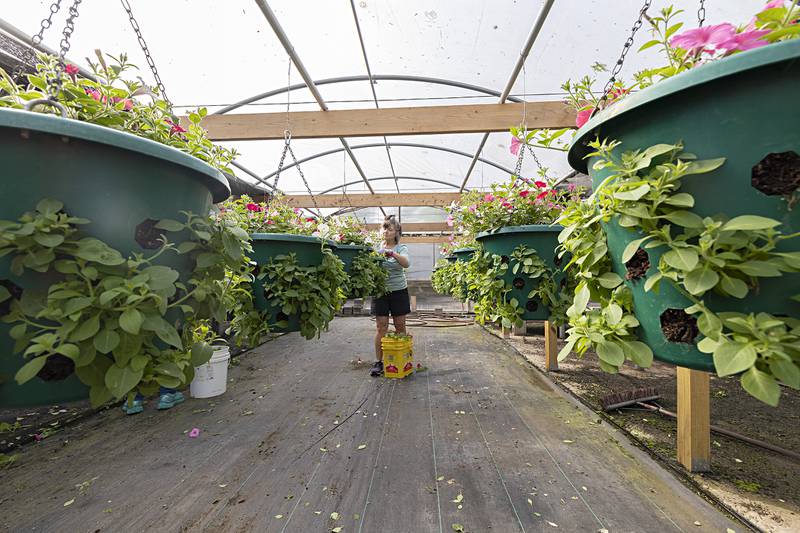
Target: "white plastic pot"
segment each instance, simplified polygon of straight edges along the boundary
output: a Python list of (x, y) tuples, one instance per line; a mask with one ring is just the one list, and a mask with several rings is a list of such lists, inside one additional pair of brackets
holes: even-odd
[(193, 380), (190, 385), (190, 393), (193, 398), (208, 398), (217, 396), (226, 392), (227, 383), (228, 365), (230, 358), (229, 350), (227, 346), (220, 346), (215, 348), (212, 356), (208, 363), (195, 368), (195, 375)]

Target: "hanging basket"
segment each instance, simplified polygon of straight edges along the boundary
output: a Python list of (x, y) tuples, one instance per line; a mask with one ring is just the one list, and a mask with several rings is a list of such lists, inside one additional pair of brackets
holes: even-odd
[(338, 244), (333, 241), (328, 241), (334, 254), (342, 261), (344, 265), (345, 273), (349, 276), (353, 260), (361, 253), (370, 251), (372, 248), (367, 245), (354, 245)]
[[(167, 146), (126, 133), (83, 122), (14, 109), (0, 109), (0, 160), (4, 169), (0, 187), (0, 220), (15, 220), (26, 211), (32, 211), (40, 200), (46, 197), (62, 201), (68, 214), (90, 220), (82, 229), (90, 236), (100, 239), (126, 256), (159, 247), (158, 237), (164, 231), (154, 228), (156, 221), (166, 218), (182, 220), (181, 210), (201, 214), (209, 213), (212, 203), (224, 201), (230, 193), (227, 181), (220, 172), (200, 160)], [(0, 324), (0, 407), (59, 403), (88, 397), (88, 389), (72, 373), (71, 361), (51, 357), (39, 376), (19, 387), (14, 380), (15, 373), (25, 363), (21, 355), (14, 352), (8, 324)], [(48, 289), (50, 278), (30, 273), (17, 277), (10, 273), (10, 259), (0, 258), (0, 282), (18, 286), (23, 291), (29, 288)], [(157, 262), (176, 268), (185, 280), (192, 268), (187, 257), (164, 253)]]
[[(614, 154), (644, 148), (657, 144), (682, 142), (686, 150), (703, 159), (726, 157), (726, 163), (713, 172), (685, 179), (680, 191), (690, 193), (696, 202), (692, 210), (700, 216), (724, 215), (729, 218), (741, 215), (760, 215), (782, 221), (777, 229), (787, 234), (800, 230), (800, 209), (789, 210), (781, 193), (771, 189), (778, 184), (756, 180), (759, 189), (753, 186), (754, 167), (767, 168), (776, 177), (800, 166), (800, 106), (796, 105), (800, 76), (800, 41), (795, 40), (767, 46), (704, 65), (626, 97), (592, 119), (577, 134), (568, 156), (572, 168), (590, 174), (595, 188), (608, 174), (593, 169), (596, 158), (584, 159), (591, 150), (586, 144), (596, 138), (621, 141)], [(645, 279), (657, 272), (658, 259), (663, 250), (649, 249), (650, 268), (642, 279), (624, 282), (632, 289), (636, 317), (641, 322), (639, 337), (652, 348), (655, 358), (681, 366), (710, 371), (714, 369), (711, 356), (697, 351), (695, 342), (669, 342), (662, 331), (661, 318), (669, 309), (685, 309), (691, 304), (668, 284), (662, 282), (659, 293), (644, 292)], [(710, 293), (703, 298), (713, 311), (764, 312), (779, 315), (800, 316), (800, 304), (789, 299), (800, 291), (800, 279), (795, 275), (761, 279), (759, 291), (741, 300), (724, 298)], [(612, 220), (606, 227), (608, 244), (615, 272), (624, 278), (628, 271), (620, 258), (627, 244), (637, 238), (637, 234), (620, 227)], [(792, 241), (783, 251), (797, 250), (799, 246)]]
[[(266, 264), (269, 260), (278, 256), (292, 253), (296, 255), (299, 266), (306, 267), (318, 266), (322, 263), (323, 255), (323, 241), (316, 237), (288, 234), (255, 233), (251, 235), (254, 252), (252, 258), (259, 266)], [(266, 280), (255, 279), (254, 288), (255, 307), (259, 310), (267, 312), (269, 317), (268, 321), (272, 330), (278, 332), (291, 332), (300, 331), (300, 314), (296, 313), (290, 316), (286, 315), (281, 311), (280, 306), (270, 301), (268, 289), (265, 285)], [(286, 327), (278, 326), (278, 322), (286, 322)]]
[(455, 260), (461, 262), (467, 262), (471, 260), (475, 252), (475, 248), (461, 248), (453, 251), (453, 256), (455, 256)]
[[(557, 258), (558, 235), (563, 228), (559, 226), (537, 225), (528, 225), (524, 226), (508, 226), (492, 232), (483, 232), (477, 235), (476, 239), (483, 247), (485, 251), (502, 257), (504, 262), (510, 262), (510, 258), (515, 248), (524, 244), (530, 249), (534, 249), (539, 257), (548, 265), (552, 265), (559, 273), (557, 282), (561, 280), (564, 276), (560, 269), (561, 260)], [(522, 275), (516, 276), (509, 267), (502, 279), (506, 284), (512, 288), (508, 295), (509, 300), (514, 297), (525, 310), (522, 316), (522, 320), (547, 320), (550, 316), (549, 309), (542, 304), (537, 298), (529, 299), (527, 294), (537, 286), (537, 282)]]

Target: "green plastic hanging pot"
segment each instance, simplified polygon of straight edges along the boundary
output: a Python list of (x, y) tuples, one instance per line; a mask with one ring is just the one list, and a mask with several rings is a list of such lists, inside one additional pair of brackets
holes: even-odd
[(367, 245), (354, 245), (338, 244), (333, 241), (329, 241), (332, 243), (332, 251), (344, 264), (345, 273), (349, 275), (353, 260), (361, 253), (373, 249)]
[[(163, 232), (152, 227), (159, 220), (165, 218), (182, 220), (181, 211), (209, 214), (212, 203), (224, 201), (231, 194), (227, 181), (221, 173), (202, 161), (173, 148), (123, 132), (74, 120), (14, 109), (0, 109), (0, 160), (4, 169), (0, 187), (0, 220), (15, 220), (26, 211), (32, 211), (40, 200), (47, 197), (62, 201), (67, 213), (92, 221), (81, 230), (105, 242), (126, 256), (134, 252), (147, 254), (159, 246), (158, 235)], [(20, 386), (14, 380), (15, 373), (26, 361), (14, 352), (8, 324), (0, 324), (0, 407), (49, 404), (88, 398), (88, 389), (70, 371), (72, 362), (51, 357), (40, 376)], [(23, 291), (27, 288), (46, 288), (50, 282), (48, 278), (31, 272), (17, 278), (10, 271), (10, 259), (0, 258), (0, 282), (17, 285)], [(168, 253), (161, 256), (158, 262), (176, 268), (184, 280), (189, 276), (191, 266), (186, 258)]]
[[(324, 242), (316, 237), (302, 235), (284, 234), (256, 233), (251, 235), (254, 253), (252, 259), (260, 266), (268, 263), (270, 259), (283, 255), (294, 253), (300, 266), (309, 267), (321, 265), (323, 258), (323, 245), (329, 245), (330, 241)], [(256, 279), (254, 283), (254, 301), (256, 309), (267, 312), (269, 316), (268, 320), (272, 330), (278, 332), (289, 332), (300, 331), (300, 314), (286, 315), (281, 311), (280, 306), (270, 301), (267, 288), (265, 290), (264, 280)], [(286, 321), (288, 326), (279, 328), (276, 324), (281, 321)]]
[[(596, 187), (609, 173), (593, 169), (596, 158), (585, 159), (591, 150), (586, 144), (596, 138), (621, 141), (614, 154), (644, 148), (657, 144), (682, 142), (686, 150), (703, 159), (726, 157), (726, 163), (712, 173), (684, 178), (681, 191), (692, 194), (696, 202), (692, 210), (701, 216), (722, 215), (729, 218), (746, 214), (770, 217), (781, 221), (780, 230), (788, 234), (800, 230), (800, 210), (790, 209), (775, 185), (757, 181), (758, 188), (753, 186), (754, 167), (768, 169), (770, 176), (795, 171), (800, 163), (800, 106), (796, 103), (800, 82), (800, 39), (761, 47), (701, 66), (626, 97), (600, 113), (579, 130), (568, 154), (569, 163), (576, 170), (589, 173)], [(662, 330), (661, 316), (688, 307), (691, 303), (666, 283), (661, 283), (659, 294), (643, 291), (647, 276), (655, 274), (659, 257), (665, 250), (649, 249), (650, 268), (643, 278), (624, 282), (632, 289), (636, 315), (641, 324), (639, 335), (652, 349), (656, 358), (681, 366), (710, 371), (714, 369), (711, 357), (696, 350), (699, 337), (690, 342), (669, 341)], [(776, 278), (761, 278), (759, 291), (741, 300), (709, 294), (703, 299), (713, 311), (764, 312), (780, 315), (800, 316), (800, 304), (791, 300), (791, 296), (800, 292), (800, 279), (794, 274)], [(606, 226), (608, 243), (615, 272), (625, 278), (627, 269), (620, 259), (626, 244), (638, 237), (635, 232), (621, 228), (612, 221)], [(798, 250), (798, 245), (790, 240), (783, 251)]]
[[(510, 263), (511, 253), (520, 245), (525, 245), (530, 249), (534, 249), (539, 257), (548, 265), (558, 271), (557, 281), (561, 282), (564, 276), (560, 267), (562, 260), (557, 257), (558, 235), (564, 227), (557, 225), (525, 225), (505, 227), (492, 232), (481, 232), (476, 238), (485, 251), (502, 257), (504, 262)], [(523, 275), (514, 275), (510, 266), (502, 279), (512, 289), (508, 294), (509, 300), (514, 297), (525, 310), (522, 316), (522, 320), (546, 320), (550, 317), (549, 309), (537, 298), (528, 299), (528, 294), (539, 284)]]
[[(456, 262), (467, 262), (471, 261), (475, 253), (476, 249), (467, 247), (454, 250), (453, 253), (456, 259)], [(466, 295), (468, 291), (467, 283), (465, 282), (462, 287), (462, 293)], [(466, 297), (462, 299), (460, 298), (458, 299), (464, 301), (469, 298)]]

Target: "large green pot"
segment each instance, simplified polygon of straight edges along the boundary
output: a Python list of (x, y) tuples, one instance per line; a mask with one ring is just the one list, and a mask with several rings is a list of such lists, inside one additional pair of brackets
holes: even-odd
[[(295, 254), (299, 265), (304, 267), (319, 266), (323, 259), (323, 247), (326, 243), (316, 237), (288, 234), (255, 233), (251, 235), (254, 253), (252, 259), (260, 266), (266, 264), (271, 259), (279, 255)], [(300, 314), (298, 313), (288, 316), (281, 311), (280, 307), (271, 303), (267, 297), (264, 285), (261, 280), (256, 279), (254, 283), (255, 306), (258, 310), (265, 311), (269, 314), (268, 321), (273, 331), (282, 332), (289, 332), (300, 331)], [(280, 321), (287, 321), (288, 325), (284, 328), (276, 325)]]
[[(474, 254), (476, 250), (475, 248), (461, 248), (453, 251), (451, 254), (455, 256), (456, 262), (468, 262), (472, 259)], [(463, 284), (462, 291), (463, 294), (468, 294), (468, 285), (465, 281)], [(468, 299), (468, 296), (460, 300), (464, 301)]]
[(349, 276), (352, 263), (356, 256), (363, 252), (373, 249), (367, 245), (355, 245), (337, 244), (331, 241), (332, 245), (332, 251), (344, 264), (345, 273)]
[[(557, 225), (527, 225), (505, 227), (495, 231), (479, 233), (476, 238), (485, 251), (503, 257), (504, 262), (509, 262), (514, 249), (523, 244), (532, 249), (550, 266), (559, 272), (557, 277), (559, 282), (563, 277), (560, 266), (562, 261), (557, 257), (558, 235), (563, 228)], [(515, 298), (525, 310), (522, 316), (522, 320), (547, 320), (550, 315), (549, 309), (537, 299), (529, 299), (527, 294), (539, 284), (523, 275), (514, 275), (510, 266), (502, 280), (513, 289), (509, 292), (508, 299)]]
[[(151, 229), (151, 222), (166, 218), (182, 220), (181, 211), (209, 214), (212, 203), (223, 201), (231, 194), (227, 181), (221, 173), (205, 163), (173, 148), (126, 133), (95, 125), (49, 115), (9, 109), (0, 109), (0, 159), (3, 168), (0, 183), (0, 220), (15, 220), (26, 211), (32, 211), (43, 197), (60, 200), (68, 213), (92, 221), (81, 230), (105, 242), (126, 256), (134, 252), (147, 254), (161, 231)], [(19, 387), (12, 377), (24, 362), (22, 356), (14, 353), (8, 325), (0, 323), (0, 407), (48, 404), (88, 398), (88, 389), (73, 374), (65, 379), (44, 381), (38, 377)], [(0, 259), (0, 281), (19, 285), (22, 289), (35, 287), (46, 289), (50, 282), (42, 275), (26, 273), (22, 278), (11, 275), (8, 257)], [(179, 270), (185, 280), (191, 267), (186, 258), (167, 253), (158, 261)], [(55, 366), (59, 361), (51, 357), (47, 367)], [(69, 362), (66, 366), (60, 365), (59, 370), (69, 371)]]
[[(726, 157), (726, 164), (711, 173), (685, 178), (681, 191), (694, 195), (696, 205), (692, 210), (702, 216), (721, 214), (730, 218), (745, 214), (760, 215), (780, 220), (783, 224), (779, 229), (786, 233), (800, 231), (800, 209), (789, 210), (783, 197), (763, 193), (751, 185), (752, 168), (771, 153), (800, 152), (800, 106), (796, 103), (800, 82), (800, 41), (796, 40), (764, 47), (701, 66), (627, 97), (596, 116), (579, 131), (569, 152), (569, 162), (577, 171), (588, 172), (596, 187), (609, 173), (592, 169), (597, 158), (584, 159), (591, 149), (585, 144), (597, 137), (621, 141), (614, 153), (645, 148), (655, 144), (682, 141), (686, 150), (702, 158)], [(640, 336), (653, 350), (658, 359), (694, 369), (713, 370), (711, 356), (698, 351), (693, 343), (668, 342), (661, 330), (660, 316), (668, 309), (684, 309), (691, 303), (665, 283), (661, 283), (659, 294), (643, 292), (646, 277), (657, 272), (658, 257), (665, 250), (648, 250), (651, 266), (645, 277), (626, 284), (632, 289), (636, 315), (641, 323)], [(800, 305), (788, 298), (800, 291), (800, 279), (794, 274), (776, 278), (762, 278), (759, 291), (741, 300), (708, 295), (703, 299), (714, 311), (759, 312), (800, 316)], [(614, 270), (624, 278), (627, 271), (620, 259), (625, 246), (638, 234), (619, 227), (612, 221), (606, 229)], [(798, 250), (798, 245), (791, 241), (784, 250)]]

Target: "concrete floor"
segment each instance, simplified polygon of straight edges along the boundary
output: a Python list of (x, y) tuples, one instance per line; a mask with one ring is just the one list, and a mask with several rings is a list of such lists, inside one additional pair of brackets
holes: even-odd
[[(416, 360), (428, 368), (401, 381), (368, 378), (368, 364), (359, 364), (356, 358), (370, 359), (374, 324), (366, 317), (337, 318), (320, 340), (305, 341), (296, 334), (286, 335), (240, 357), (238, 366), (231, 368), (227, 394), (210, 400), (191, 399), (170, 411), (157, 412), (152, 401), (143, 414), (127, 417), (117, 409), (106, 411), (37, 444), (24, 447), (13, 467), (0, 471), (0, 529), (7, 531), (68, 532), (205, 531), (340, 532), (474, 532), (557, 531), (578, 532), (745, 531), (670, 475), (592, 413), (558, 391), (506, 344), (478, 327), (413, 328)], [(201, 429), (199, 438), (188, 437), (191, 428)]]

